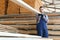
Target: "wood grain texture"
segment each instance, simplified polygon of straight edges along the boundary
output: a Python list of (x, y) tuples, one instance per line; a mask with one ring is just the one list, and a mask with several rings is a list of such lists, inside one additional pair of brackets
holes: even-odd
[(7, 32), (14, 33), (18, 33), (18, 30), (16, 28), (9, 26), (5, 25), (1, 25), (0, 23), (0, 32)]
[(9, 0), (8, 6), (8, 10), (7, 13), (10, 14), (19, 14), (19, 9), (20, 9), (18, 5), (14, 3)]
[(5, 0), (0, 0), (0, 15), (4, 15), (5, 9)]

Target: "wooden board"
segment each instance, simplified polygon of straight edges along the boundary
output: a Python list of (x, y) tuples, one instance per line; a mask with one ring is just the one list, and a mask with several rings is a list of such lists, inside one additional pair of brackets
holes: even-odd
[[(20, 20), (18, 21), (0, 21), (0, 24), (36, 24), (36, 20)], [(49, 20), (48, 24), (60, 24), (60, 20)]]
[(27, 30), (36, 30), (36, 25), (8, 25), (8, 26), (14, 27), (18, 29)]
[[(14, 27), (18, 29), (27, 30), (27, 29), (32, 30), (36, 30), (36, 25), (8, 25), (8, 26)], [(57, 30), (55, 31), (60, 30), (60, 25), (48, 25), (47, 28), (48, 26), (48, 30)]]
[(0, 38), (0, 40), (52, 40), (54, 39), (48, 38)]
[(58, 36), (60, 35), (60, 31), (48, 31), (50, 35), (54, 35), (52, 36), (57, 35), (55, 36), (59, 35)]
[(60, 14), (54, 13), (49, 14), (51, 13), (47, 14), (49, 16), (60, 16)]
[(36, 30), (30, 30), (26, 29), (28, 30), (19, 30), (18, 34), (19, 33), (26, 34), (35, 34), (36, 36), (37, 32)]
[(56, 19), (52, 20), (51, 18), (51, 21), (50, 19), (48, 23), (53, 24), (60, 24), (60, 19), (58, 20), (54, 20)]
[(9, 26), (5, 25), (1, 25), (0, 23), (0, 32), (9, 32), (14, 33), (18, 33), (18, 30), (16, 28)]
[(60, 25), (48, 25), (48, 29), (55, 30), (60, 30)]
[(0, 36), (5, 37), (3, 36), (10, 37), (15, 37), (26, 38), (41, 38), (41, 36), (32, 35), (24, 34), (19, 33), (21, 34), (17, 33), (12, 33), (4, 32), (0, 32)]
[(0, 24), (36, 24), (36, 20), (28, 20), (24, 21), (26, 20), (23, 20), (19, 21), (0, 21)]
[(60, 36), (49, 36), (49, 38), (52, 38), (54, 40), (60, 40)]
[(4, 15), (5, 11), (5, 0), (0, 0), (0, 15)]
[(8, 10), (7, 13), (10, 14), (19, 14), (19, 11), (20, 7), (16, 4), (12, 2), (9, 0), (8, 6)]
[[(37, 31), (35, 30), (19, 30), (19, 33), (26, 34), (32, 34), (36, 35), (37, 33)], [(59, 36), (60, 35), (60, 31), (52, 31), (48, 30), (49, 35), (55, 36), (53, 35)]]
[[(37, 0), (22, 0), (25, 2), (29, 5), (34, 8), (35, 6), (35, 1)], [(20, 8), (20, 13), (27, 12), (33, 13), (31, 11), (27, 10), (27, 9), (22, 7), (21, 5)]]
[[(18, 6), (18, 5), (14, 3), (9, 0), (8, 5), (8, 9), (7, 14), (18, 14), (22, 13), (23, 14), (25, 12), (31, 13), (31, 11), (27, 10), (25, 10), (27, 9), (20, 6)], [(3, 1), (0, 1), (1, 6), (0, 7), (0, 11), (1, 9), (0, 14), (3, 15), (4, 15), (5, 9), (5, 0), (1, 0)], [(33, 1), (29, 0), (22, 0), (34, 8), (36, 6), (34, 5), (38, 5), (36, 4), (35, 3), (36, 0), (31, 0)], [(37, 1), (37, 3), (38, 3), (38, 2)]]
[(19, 21), (23, 20), (27, 21), (25, 20), (38, 20), (36, 18), (32, 17), (25, 17), (27, 18), (21, 17), (16, 18), (18, 17), (9, 17), (7, 18), (3, 17), (5, 18), (0, 18), (0, 21), (14, 21), (21, 20)]

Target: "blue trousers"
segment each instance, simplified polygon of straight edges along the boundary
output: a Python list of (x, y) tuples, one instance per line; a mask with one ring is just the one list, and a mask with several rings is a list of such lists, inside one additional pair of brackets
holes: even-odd
[(41, 17), (39, 21), (39, 23), (37, 23), (37, 27), (35, 28), (37, 28), (37, 32), (38, 36), (42, 36), (43, 37), (48, 38), (48, 32), (47, 25), (44, 19)]

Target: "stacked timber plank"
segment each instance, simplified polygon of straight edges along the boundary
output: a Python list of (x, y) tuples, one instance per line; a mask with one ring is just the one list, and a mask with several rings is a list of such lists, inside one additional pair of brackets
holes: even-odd
[(29, 40), (27, 39), (32, 40), (54, 40), (52, 39), (44, 38), (38, 39), (40, 38), (0, 38), (0, 40)]
[(60, 14), (49, 14), (49, 21), (50, 25), (49, 23), (48, 25), (49, 37), (54, 39), (55, 40), (60, 40)]
[(5, 1), (4, 0), (0, 0), (0, 15), (4, 15), (5, 9)]
[[(27, 14), (30, 13), (32, 14), (32, 12), (21, 6), (14, 3), (10, 0), (0, 0), (0, 15), (4, 15), (8, 14), (8, 15), (12, 14), (16, 14), (27, 13)], [(41, 1), (42, 0), (22, 0), (31, 6), (32, 7), (39, 11), (39, 7), (43, 5)]]
[[(21, 14), (19, 15), (10, 15), (0, 16), (0, 24), (10, 26), (15, 28), (18, 29), (19, 32), (18, 33), (31, 34), (33, 33), (34, 35), (34, 32), (30, 32), (33, 30), (31, 30), (29, 26), (34, 26), (36, 23), (36, 17), (30, 14)], [(30, 29), (31, 31), (29, 32)], [(19, 29), (19, 27), (20, 27), (20, 28)], [(25, 29), (25, 27), (26, 27), (26, 28)], [(23, 31), (24, 31), (24, 32), (23, 33)]]
[(1, 25), (0, 23), (0, 32), (7, 32), (14, 33), (18, 33), (18, 30), (16, 28), (9, 26), (5, 25)]
[[(37, 35), (36, 26), (36, 15), (34, 14), (35, 15), (28, 14), (24, 13), (26, 14), (14, 15), (10, 15), (0, 16), (0, 24), (12, 27), (17, 29), (19, 31), (16, 33), (28, 34), (33, 35)], [(58, 39), (60, 39), (60, 14), (48, 14), (49, 16), (48, 29), (50, 39), (51, 38)], [(55, 37), (56, 37), (57, 38), (55, 38)]]

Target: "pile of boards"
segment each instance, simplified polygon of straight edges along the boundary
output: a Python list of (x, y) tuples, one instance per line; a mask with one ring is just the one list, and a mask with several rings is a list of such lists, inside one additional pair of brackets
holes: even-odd
[[(0, 30), (4, 31), (2, 30), (15, 33), (19, 33), (33, 35), (37, 35), (36, 26), (36, 22), (37, 24), (36, 19), (36, 15), (34, 14), (35, 15), (28, 14), (30, 13), (26, 14), (27, 13), (23, 14), (23, 13), (19, 15), (15, 14), (17, 15), (8, 15), (0, 16), (0, 24), (5, 26), (1, 27), (3, 26), (0, 26)], [(60, 14), (47, 14), (49, 17), (48, 27), (49, 37), (57, 39), (60, 39)]]

